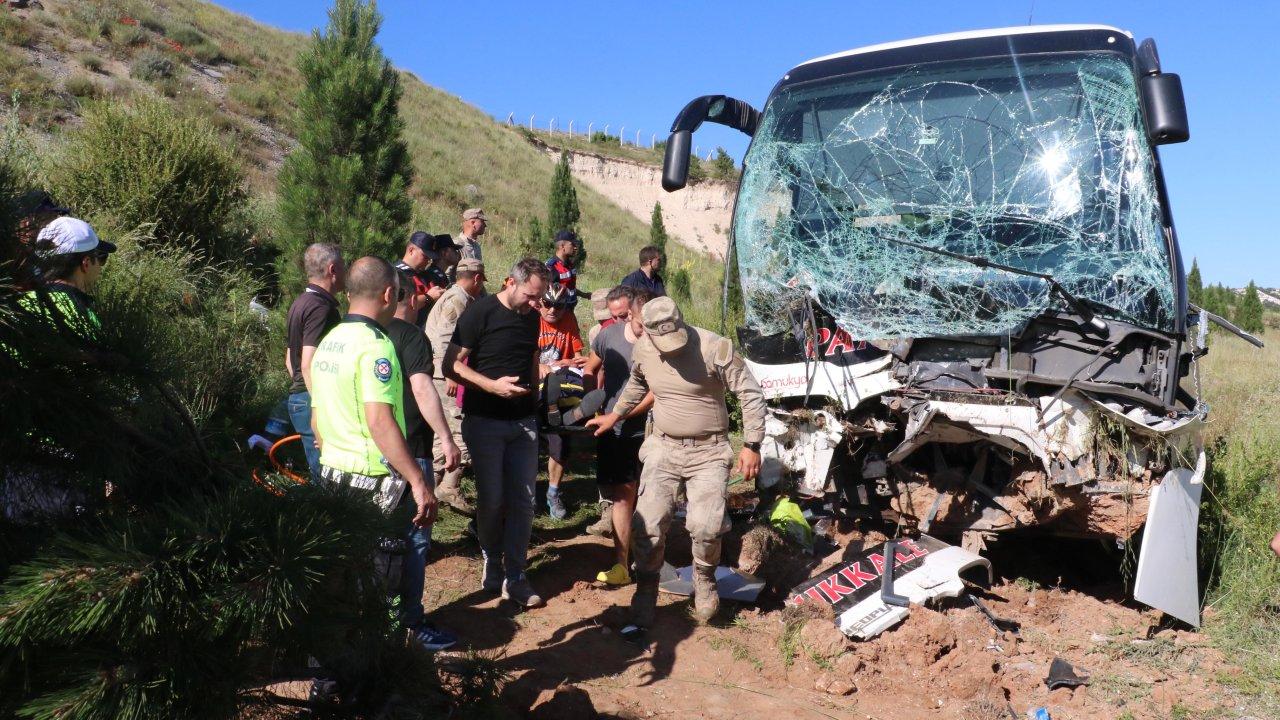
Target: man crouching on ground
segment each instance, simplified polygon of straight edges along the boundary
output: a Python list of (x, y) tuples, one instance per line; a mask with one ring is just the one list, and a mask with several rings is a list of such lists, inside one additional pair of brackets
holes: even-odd
[(729, 418), (725, 400), (727, 390), (735, 393), (742, 409), (744, 446), (737, 458), (737, 469), (747, 481), (753, 481), (760, 468), (759, 448), (764, 436), (765, 406), (762, 391), (729, 340), (704, 329), (686, 325), (675, 302), (666, 296), (646, 302), (641, 310), (644, 334), (633, 346), (631, 376), (611, 412), (587, 422), (598, 437), (609, 431), (652, 391), (654, 431), (643, 443), (638, 456), (643, 465), (640, 477), (636, 513), (639, 523), (634, 535), (637, 588), (632, 601), (632, 626), (623, 629), (624, 638), (640, 637), (653, 623), (666, 536), (681, 484), (685, 487), (688, 504), (686, 526), (692, 541), (695, 619), (705, 624), (720, 607), (714, 572), (720, 560), (721, 536), (731, 527), (726, 508), (727, 487), (733, 455), (728, 436)]
[(523, 607), (537, 607), (543, 602), (524, 575), (533, 520), (538, 462), (538, 432), (535, 388), (538, 381), (539, 313), (535, 311), (550, 282), (550, 271), (537, 259), (527, 258), (516, 263), (503, 290), (471, 302), (459, 318), (444, 361), (446, 377), (464, 385), (462, 435), (471, 452), (477, 492), (477, 534), (484, 558), (483, 591), (495, 592)]

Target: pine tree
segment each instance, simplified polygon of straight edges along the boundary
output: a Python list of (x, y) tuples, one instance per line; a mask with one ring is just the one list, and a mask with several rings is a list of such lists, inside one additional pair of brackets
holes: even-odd
[(374, 40), (382, 20), (373, 3), (362, 0), (335, 0), (325, 33), (315, 32), (311, 44), (298, 61), (305, 84), (298, 103), (297, 148), (288, 156), (280, 173), (280, 235), (285, 285), (296, 284), (296, 263), (308, 243), (329, 241), (340, 245), (349, 259), (367, 255), (395, 258), (406, 235), (413, 208), (407, 191), (414, 175), (397, 108), (403, 91), (398, 75)]
[(656, 202), (655, 203), (651, 217), (650, 238), (649, 244), (665, 252), (668, 237), (662, 215), (662, 209), (660, 203)]
[(733, 179), (737, 171), (736, 165), (732, 157), (721, 147), (717, 147), (715, 156), (711, 163), (711, 173), (716, 179), (723, 180), (729, 180)]
[(1204, 307), (1204, 292), (1200, 269), (1199, 271), (1197, 260), (1193, 257), (1193, 263), (1190, 271), (1187, 276), (1186, 282), (1188, 293), (1188, 299), (1190, 303), (1202, 308)]
[(554, 253), (550, 237), (543, 230), (542, 225), (537, 217), (530, 217), (525, 234), (521, 239), (519, 251), (521, 258), (530, 257), (540, 259), (546, 259)]
[(1241, 300), (1236, 307), (1233, 322), (1241, 328), (1250, 333), (1261, 333), (1264, 329), (1264, 309), (1254, 282), (1250, 281)]

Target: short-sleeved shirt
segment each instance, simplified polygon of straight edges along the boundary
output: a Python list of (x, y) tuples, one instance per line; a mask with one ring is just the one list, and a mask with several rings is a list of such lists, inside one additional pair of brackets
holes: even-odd
[(654, 297), (666, 296), (664, 280), (656, 271), (651, 277), (645, 274), (643, 270), (638, 269), (622, 279), (620, 285), (632, 287), (648, 291)]
[(576, 317), (570, 312), (564, 312), (554, 325), (549, 323), (544, 319), (539, 318), (539, 337), (538, 341), (539, 363), (550, 366), (557, 361), (577, 356), (584, 347)]
[(444, 379), (443, 368), (443, 359), (453, 335), (458, 320), (463, 312), (474, 299), (459, 285), (453, 285), (431, 307), (425, 327), (425, 333), (431, 345), (433, 356), (436, 360), (434, 370), (434, 378)]
[(305, 290), (290, 306), (286, 321), (288, 351), (292, 370), (292, 382), (289, 390), (291, 394), (305, 391), (306, 387), (302, 374), (301, 351), (304, 346), (318, 346), (321, 339), (326, 333), (339, 323), (341, 319), (338, 309), (338, 302), (334, 296), (322, 288), (313, 284), (308, 284)]
[(567, 292), (571, 307), (575, 306), (577, 302), (576, 282), (578, 271), (576, 267), (570, 267), (557, 257), (552, 257), (546, 261), (546, 265), (553, 275), (552, 281), (561, 285)]
[[(605, 412), (611, 412), (631, 374), (631, 363), (634, 344), (626, 338), (626, 323), (615, 323), (601, 330), (592, 343), (592, 352), (601, 359), (604, 372), (604, 389), (608, 397)], [(646, 420), (642, 415), (630, 418), (615, 426), (614, 433), (621, 437), (639, 437), (644, 435)]]
[(420, 329), (424, 326), (432, 303), (428, 295), (429, 290), (438, 287), (447, 289), (452, 283), (444, 270), (433, 263), (422, 270), (415, 270), (401, 260), (396, 264), (396, 268), (408, 274), (413, 280), (415, 287), (415, 294), (426, 298), (418, 312), (418, 316), (415, 322)]
[(392, 406), (394, 416), (402, 432), (405, 428), (403, 377), (394, 346), (386, 330), (371, 318), (350, 313), (322, 339), (313, 357), (311, 367), (312, 384), (311, 397), (315, 420), (322, 442), (320, 464), (340, 471), (373, 476), (387, 475), (389, 471), (382, 454), (370, 434), (364, 403), (385, 403)]
[(405, 436), (411, 455), (415, 458), (430, 458), (433, 435), (419, 408), (409, 379), (416, 374), (424, 374), (431, 378), (433, 366), (433, 353), (423, 331), (411, 323), (393, 317), (386, 328), (395, 349), (403, 377), (404, 399)]
[(501, 303), (497, 294), (492, 294), (473, 301), (459, 318), (451, 343), (470, 351), (468, 366), (480, 374), (492, 380), (515, 375), (522, 386), (530, 388), (531, 392), (516, 398), (504, 399), (475, 387), (468, 387), (464, 393), (463, 413), (510, 421), (526, 418), (536, 413), (535, 391), (537, 384), (533, 364), (538, 345), (540, 318), (538, 312), (519, 313)]

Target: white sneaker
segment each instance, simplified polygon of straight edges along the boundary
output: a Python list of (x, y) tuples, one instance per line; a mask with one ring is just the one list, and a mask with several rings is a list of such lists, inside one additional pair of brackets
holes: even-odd
[(540, 607), (544, 604), (543, 599), (536, 593), (527, 579), (523, 576), (515, 581), (508, 580), (503, 584), (502, 593), (502, 599), (512, 601), (526, 608)]

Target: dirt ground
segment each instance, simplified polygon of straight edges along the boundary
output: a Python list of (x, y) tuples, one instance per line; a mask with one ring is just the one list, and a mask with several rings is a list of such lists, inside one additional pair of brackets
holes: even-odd
[[(478, 591), (480, 566), (475, 545), (463, 539), (439, 546), (428, 571), (427, 604), (437, 622), (455, 631), (471, 649), (496, 656), (514, 678), (503, 691), (502, 702), (521, 713), (560, 685), (584, 691), (600, 715), (627, 718), (829, 718), (869, 720), (1024, 718), (1030, 710), (1043, 706), (1057, 719), (1241, 718), (1254, 717), (1216, 680), (1236, 670), (1201, 634), (1160, 624), (1160, 614), (1124, 600), (1116, 553), (1101, 551), (1098, 544), (1022, 538), (989, 553), (1000, 579), (984, 597), (994, 614), (1020, 623), (1019, 633), (996, 631), (972, 604), (954, 601), (938, 609), (913, 607), (909, 619), (870, 642), (847, 641), (827, 618), (805, 618), (767, 598), (755, 607), (726, 602), (715, 624), (700, 628), (690, 619), (688, 599), (663, 594), (650, 647), (645, 651), (619, 638), (633, 588), (602, 589), (587, 580), (612, 562), (609, 542), (580, 534), (580, 525), (536, 530), (530, 577), (547, 600), (546, 607), (522, 612)], [(1047, 689), (1044, 681), (1053, 658), (1062, 657), (1091, 678), (1087, 687)], [(680, 543), (681, 526), (675, 524), (668, 560), (688, 564), (687, 541)], [(729, 542), (725, 555), (736, 557), (736, 543)]]

